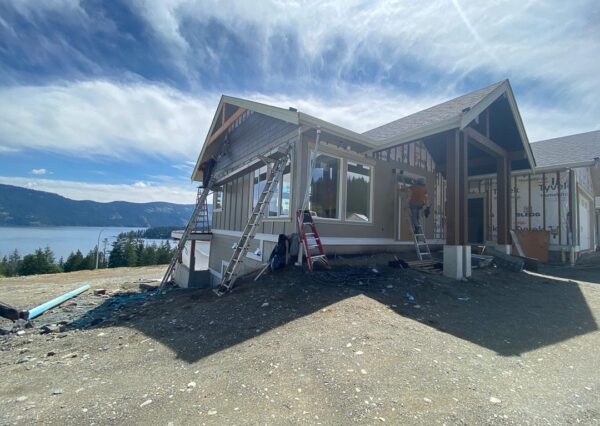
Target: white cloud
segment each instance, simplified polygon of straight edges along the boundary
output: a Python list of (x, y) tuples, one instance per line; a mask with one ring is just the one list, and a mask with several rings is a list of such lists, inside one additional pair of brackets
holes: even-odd
[[(220, 94), (209, 92), (198, 93), (194, 96), (166, 87), (140, 82), (128, 85), (99, 81), (88, 81), (61, 85), (0, 88), (0, 140), (4, 144), (0, 151), (9, 152), (29, 148), (39, 149), (90, 157), (99, 155), (126, 159), (138, 155), (160, 156), (176, 160), (173, 168), (188, 176), (200, 151), (217, 104)], [(293, 95), (280, 93), (239, 92), (234, 95), (284, 107), (293, 106), (302, 111), (356, 131), (361, 132), (431, 106), (461, 94), (453, 86), (421, 96), (403, 94), (378, 87), (339, 85), (336, 96), (323, 97), (318, 94)], [(525, 97), (518, 100), (530, 139), (535, 140), (594, 129), (600, 126), (594, 110), (568, 109), (544, 106)], [(30, 173), (42, 175), (44, 169), (33, 169)], [(145, 185), (143, 181), (136, 186)]]
[(196, 192), (195, 186), (181, 183), (172, 185), (147, 183), (142, 186), (138, 185), (139, 182), (132, 184), (103, 184), (51, 179), (0, 176), (0, 183), (55, 193), (74, 200), (90, 200), (102, 202), (119, 201), (141, 202), (162, 201), (183, 204), (195, 204)]
[(40, 168), (38, 169), (33, 169), (31, 170), (31, 174), (38, 175), (43, 175), (47, 173), (47, 170), (44, 168)]
[[(600, 99), (597, 95), (600, 82), (600, 27), (597, 23), (599, 11), (594, 0), (560, 1), (507, 0), (490, 2), (467, 2), (463, 0), (434, 0), (426, 3), (407, 0), (365, 2), (360, 0), (336, 1), (308, 0), (276, 0), (256, 2), (241, 0), (222, 1), (174, 0), (161, 1), (133, 0), (133, 4), (161, 38), (183, 57), (201, 67), (206, 60), (204, 51), (191, 51), (186, 39), (193, 23), (204, 24), (215, 21), (242, 34), (253, 34), (245, 41), (261, 51), (251, 53), (263, 66), (264, 79), (269, 82), (290, 77), (277, 75), (272, 64), (280, 59), (282, 52), (274, 50), (279, 40), (292, 38), (298, 42), (292, 54), (294, 63), (307, 72), (295, 77), (309, 83), (315, 79), (331, 77), (334, 82), (351, 81), (354, 73), (363, 69), (366, 57), (372, 64), (368, 72), (375, 73), (375, 80), (369, 83), (400, 81), (400, 87), (388, 88), (388, 93), (403, 93), (402, 82), (416, 82), (429, 88), (431, 97), (439, 96), (439, 92), (459, 92), (466, 78), (489, 76), (489, 83), (508, 77), (528, 93), (518, 97), (530, 103), (538, 103), (550, 93), (556, 101), (555, 108), (568, 114), (573, 111), (582, 115), (588, 110), (600, 113)], [(597, 120), (575, 124), (581, 131), (600, 126)], [(324, 67), (338, 75), (324, 76), (318, 73)], [(217, 58), (212, 66), (217, 67), (228, 58)], [(432, 81), (432, 75), (439, 75), (438, 82)], [(406, 69), (397, 65), (409, 63)], [(534, 123), (533, 127), (540, 127), (542, 123)]]
[(101, 155), (124, 158), (134, 152), (173, 158), (195, 156), (200, 150), (215, 107), (218, 102), (218, 96), (205, 96), (196, 98), (165, 86), (137, 83), (127, 85), (102, 81), (87, 81), (60, 85), (7, 87), (0, 88), (0, 141), (11, 150), (25, 147), (85, 155)]
[(14, 153), (19, 151), (18, 149), (6, 146), (1, 146), (0, 144), (0, 154), (3, 153)]

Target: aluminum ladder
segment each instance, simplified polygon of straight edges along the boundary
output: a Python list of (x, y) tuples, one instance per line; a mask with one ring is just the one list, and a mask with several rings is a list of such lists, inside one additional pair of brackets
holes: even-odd
[(421, 224), (414, 226), (410, 226), (413, 233), (413, 237), (416, 251), (419, 260), (424, 260), (424, 257), (427, 256), (432, 260), (432, 257), (428, 243)]
[(180, 239), (173, 257), (170, 262), (166, 272), (161, 281), (158, 293), (162, 292), (167, 283), (172, 279), (172, 275), (175, 270), (176, 265), (181, 256), (186, 243), (200, 218), (204, 215), (208, 218), (207, 198), (214, 184), (214, 177), (211, 177), (206, 187), (202, 188), (201, 194), (197, 197), (197, 203), (188, 223), (185, 228)]
[(329, 266), (315, 223), (309, 210), (299, 210), (297, 213), (297, 220), (304, 251), (306, 257), (308, 270), (312, 273), (314, 268), (313, 266), (315, 261), (322, 262), (325, 266)]
[[(302, 247), (307, 260), (308, 271), (313, 272), (313, 261), (319, 261), (328, 267), (329, 265), (327, 258), (324, 252), (323, 246), (311, 213), (309, 208), (309, 204), (311, 192), (312, 176), (319, 153), (321, 129), (317, 126), (315, 145), (310, 157), (310, 171), (307, 175), (306, 187), (303, 200), (301, 207), (297, 212), (298, 231), (302, 242)], [(301, 264), (302, 257), (299, 255), (299, 264)], [(317, 249), (317, 253), (313, 253), (313, 249)], [(313, 241), (308, 241), (310, 237)]]
[(197, 200), (197, 204), (202, 204), (200, 212), (197, 218), (194, 226), (192, 231), (199, 231), (203, 233), (210, 233), (210, 222), (208, 206), (207, 197), (202, 198), (202, 194), (204, 189), (201, 185), (199, 188), (198, 186)]
[[(270, 203), (273, 193), (277, 190), (278, 184), (281, 180), (285, 168), (290, 157), (291, 151), (294, 145), (290, 144), (284, 151), (284, 155), (274, 160), (264, 188), (242, 233), (240, 240), (234, 247), (234, 251), (226, 269), (223, 274), (220, 284), (214, 291), (218, 296), (222, 296), (232, 289), (238, 277), (238, 272), (239, 268), (243, 263), (251, 240), (253, 239), (260, 224)], [(271, 161), (271, 159), (262, 158), (265, 161)]]

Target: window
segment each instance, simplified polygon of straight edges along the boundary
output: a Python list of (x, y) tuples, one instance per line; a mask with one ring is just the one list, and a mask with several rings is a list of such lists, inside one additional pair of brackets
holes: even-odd
[(340, 159), (330, 157), (325, 155), (319, 155), (316, 159), (312, 176), (309, 209), (313, 212), (315, 216), (325, 218), (339, 218), (338, 199), (339, 201), (339, 183)]
[(284, 216), (289, 216), (290, 200), (291, 180), (291, 176), (290, 172), (292, 163), (288, 162), (284, 170), (281, 181), (279, 182), (271, 200), (269, 208), (269, 217)]
[(214, 190), (213, 197), (213, 211), (221, 211), (223, 206), (223, 187), (218, 187)]
[(266, 184), (268, 170), (266, 165), (262, 167), (257, 169), (253, 172), (253, 198), (252, 207), (255, 208), (259, 198)]
[(369, 222), (371, 218), (371, 186), (371, 167), (349, 161), (347, 164), (347, 173), (346, 220), (350, 221)]
[[(268, 216), (270, 217), (285, 216), (289, 216), (290, 212), (291, 180), (291, 164), (289, 161), (284, 170), (282, 178), (278, 184), (270, 202)], [(265, 187), (268, 174), (268, 169), (266, 165), (253, 172), (253, 208), (255, 207), (261, 194)]]

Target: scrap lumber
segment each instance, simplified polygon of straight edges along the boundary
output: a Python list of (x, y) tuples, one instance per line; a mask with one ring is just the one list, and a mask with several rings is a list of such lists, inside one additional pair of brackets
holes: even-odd
[(438, 275), (443, 273), (443, 263), (436, 259), (428, 259), (422, 260), (410, 261), (406, 262), (409, 268), (414, 269), (421, 272)]
[(525, 262), (522, 258), (502, 253), (490, 247), (487, 251), (488, 254), (494, 257), (494, 262), (497, 267), (511, 271), (516, 272), (521, 272), (524, 268)]
[(19, 310), (7, 304), (0, 302), (0, 316), (10, 320), (15, 321), (19, 319)]
[(515, 246), (520, 257), (525, 257), (525, 255), (522, 247), (518, 237), (514, 230), (509, 230), (510, 234), (513, 240), (514, 246)]

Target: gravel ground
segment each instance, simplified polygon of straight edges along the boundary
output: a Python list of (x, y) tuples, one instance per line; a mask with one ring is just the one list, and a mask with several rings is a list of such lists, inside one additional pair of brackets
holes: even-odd
[[(258, 281), (241, 282), (232, 294), (219, 298), (203, 290), (172, 290), (160, 296), (137, 290), (140, 279), (161, 277), (164, 268), (127, 268), (0, 280), (0, 300), (24, 309), (85, 283), (108, 290), (106, 295), (85, 294), (39, 317), (25, 333), (0, 336), (0, 424), (275, 424), (475, 424), (600, 424), (600, 331), (600, 267), (594, 263), (575, 268), (546, 268), (538, 274), (505, 272), (497, 269), (477, 270), (469, 281), (455, 282), (439, 276), (386, 267), (389, 256), (338, 259), (338, 265), (352, 264), (351, 275), (338, 266), (332, 274), (307, 275), (296, 269), (265, 276)], [(51, 333), (39, 334), (42, 325), (54, 325)], [(10, 321), (2, 321), (0, 327), (10, 327)]]

